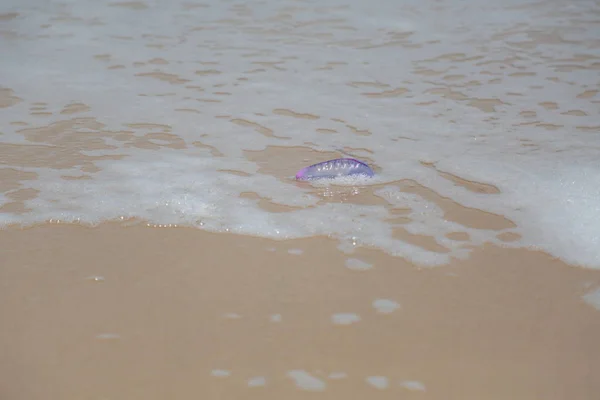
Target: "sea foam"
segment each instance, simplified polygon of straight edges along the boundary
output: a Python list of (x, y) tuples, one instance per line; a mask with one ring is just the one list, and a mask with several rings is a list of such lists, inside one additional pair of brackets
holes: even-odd
[[(467, 232), (472, 247), (487, 242), (540, 249), (573, 264), (600, 269), (600, 149), (597, 71), (597, 31), (592, 2), (565, 3), (512, 0), (500, 3), (478, 0), (443, 4), (402, 0), (349, 1), (333, 0), (303, 2), (301, 10), (291, 1), (270, 2), (250, 1), (234, 5), (224, 2), (195, 7), (184, 1), (146, 1), (147, 8), (87, 0), (70, 1), (4, 0), (0, 6), (0, 14), (17, 15), (3, 19), (0, 66), (3, 88), (0, 94), (0, 166), (3, 175), (19, 182), (0, 192), (0, 206), (16, 201), (26, 188), (35, 191), (17, 212), (7, 208), (0, 215), (1, 226), (57, 221), (88, 223), (134, 218), (154, 224), (173, 225), (281, 239), (328, 235), (346, 244), (371, 246), (423, 265), (438, 265), (470, 255), (465, 243), (447, 238), (452, 232)], [(320, 160), (250, 161), (248, 151), (260, 152), (270, 147), (288, 150), (305, 146), (317, 150), (355, 149), (375, 166), (376, 176), (371, 182), (340, 182), (374, 194), (371, 202), (326, 201), (319, 194), (319, 184), (301, 185), (272, 171), (295, 171)], [(450, 219), (440, 201), (504, 217), (516, 226), (497, 228)], [(400, 230), (405, 234), (431, 237), (434, 247), (419, 246), (396, 235)], [(434, 191), (437, 201), (404, 186), (410, 181)], [(498, 232), (513, 232), (519, 239), (506, 244), (497, 238)], [(289, 210), (275, 213), (261, 206), (261, 199)], [(478, 182), (495, 191), (475, 190), (468, 183)], [(410, 209), (402, 223), (394, 220), (401, 209)], [(258, 198), (240, 196), (252, 191)]]

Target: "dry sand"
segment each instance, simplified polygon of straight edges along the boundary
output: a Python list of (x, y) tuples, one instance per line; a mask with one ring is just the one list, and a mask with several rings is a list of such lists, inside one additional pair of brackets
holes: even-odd
[[(468, 260), (426, 270), (376, 251), (361, 249), (351, 256), (339, 252), (334, 241), (323, 237), (282, 242), (181, 228), (124, 227), (108, 223), (95, 228), (51, 224), (25, 229), (0, 230), (0, 378), (0, 400), (140, 399), (378, 399), (512, 399), (579, 400), (600, 398), (600, 312), (582, 300), (583, 295), (600, 284), (600, 272), (571, 267), (540, 252), (489, 247), (476, 249)], [(360, 259), (373, 268), (356, 271), (345, 266), (349, 257)]]

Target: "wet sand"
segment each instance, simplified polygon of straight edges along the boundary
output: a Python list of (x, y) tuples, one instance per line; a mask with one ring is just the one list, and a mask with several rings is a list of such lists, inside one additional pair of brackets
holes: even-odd
[[(179, 228), (123, 227), (112, 223), (97, 227), (49, 224), (26, 229), (12, 228), (0, 231), (0, 318), (0, 400), (141, 399), (285, 399), (308, 398), (331, 399), (485, 399), (596, 399), (600, 397), (600, 312), (582, 300), (583, 295), (600, 284), (600, 273), (567, 265), (540, 252), (486, 246), (475, 249), (469, 259), (436, 268), (421, 268), (378, 251), (359, 249), (350, 256), (338, 251), (335, 240), (320, 238), (276, 242), (271, 240)], [(360, 258), (363, 269), (346, 267), (347, 258)]]
[[(164, 221), (177, 214), (193, 224), (207, 216), (228, 226), (249, 226), (265, 234), (284, 223), (226, 217), (266, 211), (269, 217), (314, 206), (312, 231), (346, 235), (348, 230), (316, 229), (362, 221), (362, 235), (383, 232), (379, 250), (360, 248), (347, 255), (328, 237), (281, 241), (177, 227), (165, 228), (105, 223), (96, 227), (48, 223), (25, 229), (10, 227), (0, 231), (0, 400), (341, 399), (522, 400), (600, 400), (600, 304), (587, 304), (584, 296), (600, 292), (600, 271), (570, 266), (542, 252), (514, 248), (532, 225), (539, 224), (540, 245), (553, 252), (552, 236), (582, 240), (595, 231), (580, 229), (593, 215), (595, 157), (599, 96), (597, 22), (589, 4), (452, 2), (349, 2), (264, 2), (199, 4), (188, 2), (12, 2), (0, 16), (5, 63), (1, 63), (0, 114), (0, 214), (8, 222), (50, 218), (112, 219), (124, 214)], [(341, 150), (362, 159), (391, 178), (362, 189), (315, 187), (316, 206), (273, 195), (303, 185), (292, 178), (302, 166), (341, 156)], [(431, 269), (389, 255), (391, 239), (423, 249), (426, 256), (465, 254), (457, 250), (472, 249), (470, 257)], [(355, 213), (323, 223), (321, 206), (340, 202), (386, 208), (371, 219)], [(523, 207), (530, 220), (512, 221), (508, 212)], [(386, 187), (403, 195), (404, 202), (376, 194)], [(256, 208), (239, 207), (235, 199), (256, 201)], [(500, 189), (529, 188), (515, 198)], [(228, 181), (232, 176), (250, 177), (245, 183)], [(431, 207), (422, 219), (418, 206)], [(446, 184), (465, 191), (458, 196)], [(541, 205), (539, 214), (527, 209)]]

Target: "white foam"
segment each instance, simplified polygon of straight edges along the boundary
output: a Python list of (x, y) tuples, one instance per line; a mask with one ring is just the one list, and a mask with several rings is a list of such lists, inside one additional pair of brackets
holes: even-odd
[[(474, 0), (446, 4), (441, 11), (435, 3), (377, 0), (372, 2), (328, 0), (306, 3), (300, 11), (293, 1), (267, 2), (248, 0), (253, 15), (241, 15), (226, 2), (190, 9), (184, 0), (154, 2), (147, 9), (133, 10), (91, 0), (56, 2), (4, 0), (1, 9), (20, 14), (2, 25), (15, 36), (0, 42), (0, 73), (4, 85), (23, 101), (0, 109), (0, 146), (11, 144), (3, 153), (19, 155), (2, 160), (3, 167), (39, 174), (37, 178), (21, 181), (21, 187), (39, 190), (38, 197), (24, 202), (32, 211), (0, 214), (0, 226), (41, 223), (50, 219), (95, 224), (109, 220), (136, 218), (161, 226), (191, 226), (211, 231), (231, 232), (277, 239), (326, 236), (338, 239), (346, 252), (354, 246), (370, 246), (423, 265), (438, 265), (469, 256), (469, 248), (485, 242), (541, 249), (572, 264), (600, 269), (600, 178), (597, 97), (596, 49), (589, 45), (598, 35), (591, 2), (557, 4), (551, 0), (494, 2)], [(301, 185), (273, 170), (295, 171), (313, 162), (300, 165), (292, 157), (246, 160), (244, 150), (262, 151), (267, 146), (308, 146), (317, 150), (364, 149), (349, 152), (372, 159), (377, 175), (374, 179), (345, 179)], [(413, 180), (464, 206), (502, 215), (514, 222), (521, 239), (507, 244), (496, 239), (497, 231), (450, 222), (440, 205), (403, 190), (399, 181)], [(324, 200), (317, 193), (324, 188), (345, 187), (360, 192), (374, 190), (389, 206)], [(93, 118), (104, 127), (87, 126), (84, 119), (49, 133), (28, 133), (10, 122), (25, 121), (35, 128), (75, 118)], [(393, 237), (399, 227), (412, 234), (431, 236), (446, 252), (428, 250)], [(497, 187), (501, 193), (485, 194), (456, 183), (421, 162), (433, 163), (438, 170)], [(292, 207), (292, 211), (273, 213), (261, 208), (258, 199), (238, 197), (248, 191), (279, 205)], [(85, 103), (90, 109), (76, 114), (59, 113), (72, 102)], [(411, 208), (404, 222), (393, 222), (390, 209)], [(307, 24), (283, 24), (276, 16), (284, 12)], [(470, 239), (465, 243), (445, 238), (451, 232), (468, 232)], [(51, 115), (31, 115), (31, 106), (42, 101)], [(281, 109), (315, 115), (313, 119), (286, 115)], [(535, 43), (537, 32), (552, 32), (564, 42), (552, 36)], [(162, 128), (133, 124), (162, 124), (170, 136), (159, 135)], [(0, 205), (10, 201), (7, 191), (0, 194)], [(91, 179), (67, 180), (61, 176), (85, 176)], [(242, 121), (249, 120), (273, 131), (258, 128)]]
[(262, 376), (257, 377), (251, 378), (247, 381), (248, 388), (249, 387), (261, 387), (266, 386), (266, 378)]
[(106, 279), (102, 276), (97, 275), (93, 275), (86, 278), (88, 280), (90, 280), (96, 282), (104, 282), (105, 280)]
[(326, 383), (323, 381), (311, 375), (307, 372), (303, 370), (292, 370), (286, 374), (295, 381), (296, 386), (304, 390), (311, 391), (324, 391), (326, 388)]
[(270, 316), (270, 321), (273, 322), (280, 322), (282, 321), (282, 317), (281, 314), (274, 314)]
[(585, 302), (596, 309), (600, 311), (600, 288), (598, 288), (594, 290), (590, 292), (589, 292), (582, 297), (584, 301)]
[(339, 313), (332, 315), (331, 319), (334, 324), (339, 325), (349, 325), (360, 321), (361, 317), (356, 314), (352, 313)]
[(219, 369), (214, 369), (211, 371), (211, 375), (215, 377), (229, 377), (231, 374), (231, 372), (227, 370)]
[(382, 390), (387, 389), (389, 386), (389, 382), (387, 377), (381, 376), (370, 376), (366, 378), (367, 383), (376, 388)]
[(372, 304), (375, 309), (376, 309), (378, 313), (387, 314), (391, 313), (400, 308), (400, 304), (395, 301), (387, 299), (375, 299)]
[(348, 269), (360, 271), (371, 269), (374, 266), (371, 264), (366, 262), (359, 259), (354, 258), (350, 258), (346, 260), (345, 264)]
[(333, 372), (329, 374), (328, 378), (332, 380), (337, 380), (344, 379), (348, 377), (347, 373), (343, 372)]
[(119, 334), (113, 333), (102, 333), (102, 334), (95, 335), (97, 339), (106, 340), (111, 340), (120, 339), (121, 336)]
[(425, 386), (422, 382), (418, 381), (401, 381), (400, 386), (406, 389), (413, 391), (426, 391), (426, 387)]
[(288, 252), (289, 254), (294, 255), (301, 255), (303, 254), (303, 250), (301, 249), (289, 249)]

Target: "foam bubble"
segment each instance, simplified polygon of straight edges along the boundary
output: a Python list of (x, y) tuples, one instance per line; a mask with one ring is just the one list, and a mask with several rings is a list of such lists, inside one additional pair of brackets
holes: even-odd
[(386, 389), (389, 387), (389, 382), (387, 377), (381, 376), (370, 376), (366, 378), (367, 383), (376, 388), (381, 390)]
[(400, 386), (406, 389), (413, 391), (426, 391), (426, 387), (425, 386), (422, 382), (416, 381), (401, 381)]
[(215, 377), (229, 377), (231, 374), (231, 372), (227, 370), (219, 369), (214, 369), (211, 371), (211, 375)]
[(247, 386), (250, 387), (259, 387), (266, 386), (266, 378), (262, 376), (260, 376), (258, 377), (250, 378), (247, 382)]
[(584, 301), (585, 302), (596, 309), (600, 311), (600, 288), (598, 288), (594, 290), (590, 292), (589, 292), (582, 297)]
[(343, 372), (333, 372), (329, 374), (328, 378), (333, 380), (337, 380), (344, 379), (348, 377), (347, 373)]
[(104, 282), (105, 280), (106, 279), (102, 276), (97, 275), (93, 275), (86, 278), (88, 280), (90, 280), (96, 282)]
[(304, 390), (311, 391), (324, 391), (326, 387), (326, 383), (323, 381), (311, 375), (307, 372), (303, 370), (292, 370), (286, 374), (295, 381), (296, 386)]
[(280, 322), (282, 321), (282, 317), (281, 314), (274, 314), (270, 316), (270, 321), (273, 322)]
[(106, 340), (112, 340), (119, 339), (121, 336), (119, 334), (113, 333), (102, 333), (102, 334), (95, 335), (97, 339)]
[(378, 313), (387, 314), (391, 313), (400, 308), (400, 304), (392, 300), (386, 299), (375, 299), (372, 304), (375, 309), (376, 309)]
[(345, 264), (348, 269), (360, 271), (364, 271), (372, 268), (374, 266), (371, 264), (366, 262), (359, 259), (354, 258), (350, 258), (346, 260)]
[(339, 325), (349, 325), (360, 321), (361, 317), (356, 314), (352, 313), (340, 313), (332, 315), (331, 319), (334, 324)]

